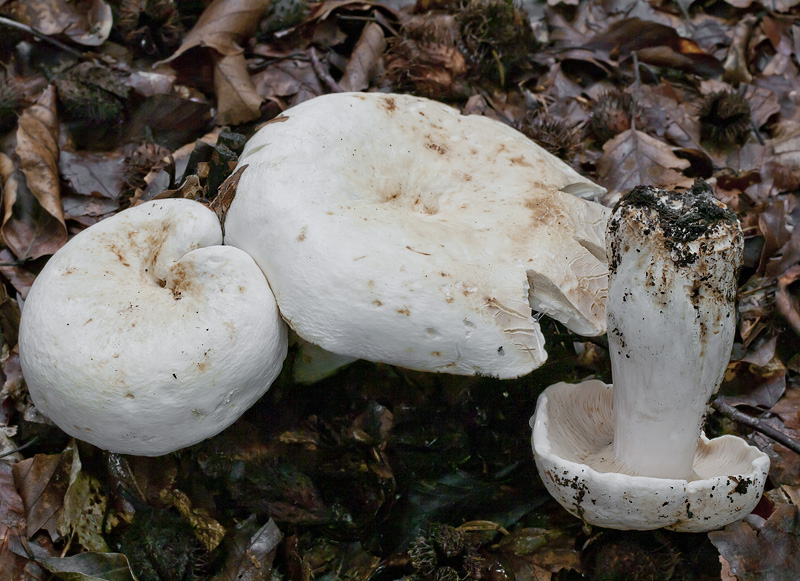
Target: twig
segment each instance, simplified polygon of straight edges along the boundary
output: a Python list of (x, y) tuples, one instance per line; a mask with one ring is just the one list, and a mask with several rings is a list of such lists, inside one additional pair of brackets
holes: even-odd
[(333, 92), (337, 93), (342, 92), (342, 90), (323, 65), (318, 56), (315, 49), (312, 47), (310, 51), (311, 61), (313, 69), (316, 74), (323, 83), (329, 87)]
[(23, 445), (4, 453), (0, 454), (0, 459), (11, 455), (21, 451), (33, 445), (39, 440), (39, 436), (36, 436)]
[(0, 24), (4, 25), (24, 31), (59, 48), (60, 49), (80, 58), (84, 56), (84, 53), (73, 48), (59, 41), (28, 26), (10, 19), (4, 17), (0, 17)]
[(733, 406), (717, 399), (712, 402), (712, 407), (719, 412), (735, 421), (744, 425), (772, 439), (800, 455), (800, 443), (786, 434), (764, 423), (757, 418), (753, 417), (738, 410)]

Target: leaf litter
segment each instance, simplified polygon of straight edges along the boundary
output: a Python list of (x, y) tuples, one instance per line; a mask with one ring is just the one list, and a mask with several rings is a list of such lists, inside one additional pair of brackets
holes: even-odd
[[(714, 3), (575, 0), (516, 4), (508, 0), (279, 0), (221, 0), (193, 2), (166, 0), (11, 0), (0, 5), (0, 58), (4, 67), (0, 96), (0, 174), (3, 198), (0, 316), (2, 335), (0, 409), (3, 451), (15, 453), (0, 458), (0, 571), (14, 579), (284, 579), (742, 579), (795, 579), (800, 573), (797, 552), (800, 455), (758, 432), (769, 426), (796, 442), (800, 437), (800, 122), (797, 2), (729, 0)], [(556, 381), (611, 377), (603, 340), (585, 341), (552, 322), (542, 322), (551, 350), (547, 365), (515, 381), (430, 375), (359, 361), (314, 386), (295, 386), (288, 371), (233, 428), (208, 441), (162, 459), (119, 457), (70, 440), (38, 414), (27, 396), (16, 347), (20, 304), (47, 258), (80, 230), (131, 205), (159, 197), (192, 197), (223, 212), (237, 175), (227, 182), (245, 139), (287, 108), (321, 94), (343, 90), (396, 91), (438, 99), (470, 114), (487, 115), (521, 130), (608, 189), (608, 205), (633, 186), (684, 187), (703, 177), (741, 218), (745, 234), (745, 263), (740, 276), (737, 338), (716, 409), (737, 411), (708, 415), (707, 434), (740, 433), (771, 456), (772, 467), (764, 500), (746, 519), (709, 534), (624, 533), (584, 527), (551, 501), (533, 468), (527, 423), (541, 389)]]

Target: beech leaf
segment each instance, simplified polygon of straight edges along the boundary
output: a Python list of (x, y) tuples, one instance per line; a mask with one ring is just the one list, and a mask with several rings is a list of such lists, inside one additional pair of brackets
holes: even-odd
[(800, 571), (800, 510), (796, 505), (780, 504), (759, 531), (746, 522), (740, 521), (727, 526), (723, 530), (709, 532), (709, 538), (726, 560), (730, 563), (731, 571), (740, 579), (763, 581), (796, 578), (792, 572)]
[(99, 46), (106, 41), (111, 31), (113, 20), (111, 7), (104, 0), (94, 0), (79, 2), (71, 0), (25, 0), (9, 3), (9, 9), (12, 17), (19, 22), (27, 25), (39, 32), (46, 35), (64, 34), (76, 43), (88, 46)]
[(181, 45), (176, 52), (163, 62), (170, 62), (192, 48), (200, 46), (209, 47), (226, 56), (243, 52), (239, 42), (255, 33), (262, 18), (266, 12), (270, 4), (269, 0), (215, 0), (204, 11), (193, 28), (187, 35)]
[(689, 167), (690, 161), (677, 158), (668, 145), (638, 130), (630, 129), (609, 140), (603, 147), (604, 153), (597, 165), (601, 184), (611, 191), (625, 192), (638, 185), (649, 185), (662, 188), (678, 186), (690, 186), (693, 181), (677, 171)]
[(217, 59), (214, 71), (214, 82), (217, 94), (217, 125), (237, 125), (258, 118), (260, 114), (260, 105), (262, 100), (254, 88), (247, 70), (246, 62), (242, 53), (223, 56)]
[(386, 42), (382, 27), (374, 21), (365, 26), (351, 56), (339, 85), (343, 91), (361, 91), (367, 89), (378, 68), (378, 64), (386, 48)]
[(25, 529), (24, 507), (21, 499), (14, 486), (11, 467), (5, 463), (0, 463), (0, 572), (4, 572), (11, 579), (22, 578), (22, 572), (25, 567), (25, 560), (12, 552), (10, 548), (12, 540), (19, 539), (21, 532)]
[(87, 552), (64, 558), (58, 558), (54, 557), (43, 560), (41, 564), (49, 571), (58, 574), (58, 578), (67, 581), (136, 581), (126, 556), (118, 553), (97, 553)]

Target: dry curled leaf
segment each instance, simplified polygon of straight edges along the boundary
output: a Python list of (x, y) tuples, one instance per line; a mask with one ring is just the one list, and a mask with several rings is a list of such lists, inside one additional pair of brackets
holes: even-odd
[(55, 89), (50, 85), (34, 105), (23, 111), (18, 123), (16, 152), (19, 159), (19, 169), (26, 179), (22, 180), (7, 159), (0, 158), (0, 172), (4, 178), (4, 215), (2, 233), (6, 243), (19, 259), (34, 258), (53, 253), (66, 242), (67, 232), (61, 207), (58, 165), (59, 151), (58, 144), (59, 128), (56, 113)]
[(10, 544), (24, 535), (25, 526), (24, 507), (21, 499), (14, 486), (11, 467), (3, 461), (0, 465), (0, 571), (4, 572), (11, 579), (20, 579), (26, 564), (26, 560), (13, 553), (10, 548)]
[(12, 169), (8, 159), (0, 159), (0, 171), (5, 179), (4, 195), (5, 213), (2, 231), (7, 244), (20, 259), (37, 257), (55, 252), (66, 241), (67, 233), (61, 206), (58, 167), (59, 150), (58, 145), (59, 128), (56, 113), (55, 89), (50, 85), (34, 105), (25, 110), (20, 117), (17, 132), (17, 143), (16, 152), (19, 159), (19, 169), (25, 177), (24, 183)]
[(234, 125), (257, 119), (260, 115), (260, 107), (262, 100), (254, 88), (249, 75), (244, 55), (240, 53), (219, 57), (216, 61), (214, 72), (214, 82), (217, 94), (217, 125)]
[(227, 56), (243, 52), (240, 43), (241, 39), (251, 36), (256, 30), (269, 5), (269, 0), (215, 0), (201, 15), (195, 26), (188, 34), (177, 51), (164, 62), (170, 62), (192, 48), (200, 46), (212, 48), (222, 55)]
[(272, 519), (258, 529), (255, 514), (238, 525), (230, 540), (229, 545), (228, 557), (223, 572), (215, 581), (268, 581), (272, 575), (272, 563), (278, 545), (284, 536)]
[(367, 89), (378, 68), (379, 63), (386, 48), (386, 42), (382, 27), (374, 21), (365, 26), (347, 65), (343, 76), (339, 83), (340, 88), (345, 91), (361, 91)]
[(732, 573), (738, 578), (756, 581), (772, 581), (796, 579), (796, 571), (800, 571), (800, 510), (796, 505), (781, 504), (776, 506), (775, 510), (759, 531), (747, 522), (740, 521), (727, 526), (722, 530), (709, 533), (710, 540), (730, 564)]
[(674, 154), (668, 145), (638, 130), (630, 129), (618, 135), (603, 146), (604, 153), (598, 162), (598, 174), (601, 184), (611, 191), (625, 192), (638, 185), (649, 185), (662, 188), (668, 188), (676, 186), (690, 186), (692, 181), (677, 171), (687, 168), (690, 164), (687, 160), (680, 159)]
[(35, 105), (25, 110), (20, 118), (17, 133), (17, 143), (16, 152), (20, 161), (20, 169), (25, 176), (28, 187), (44, 209), (61, 222), (64, 222), (60, 201), (59, 172), (58, 168), (59, 150), (58, 144), (59, 128), (56, 107), (55, 88), (51, 85), (42, 95)]
[(5, 5), (5, 9), (13, 19), (24, 24), (45, 35), (64, 34), (76, 43), (88, 46), (99, 46), (105, 42), (111, 31), (113, 20), (111, 7), (103, 0), (16, 0)]
[(41, 529), (47, 530), (53, 540), (59, 540), (58, 523), (63, 508), (65, 496), (70, 485), (80, 468), (80, 462), (74, 447), (70, 447), (64, 453), (50, 455), (40, 454), (13, 465), (14, 480), (25, 505), (27, 521), (27, 534), (30, 538)]

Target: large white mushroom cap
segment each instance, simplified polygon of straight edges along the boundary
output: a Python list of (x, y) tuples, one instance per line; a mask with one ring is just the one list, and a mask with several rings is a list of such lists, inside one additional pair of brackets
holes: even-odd
[(422, 370), (515, 378), (539, 366), (546, 359), (541, 332), (530, 309), (559, 320), (579, 334), (596, 335), (604, 332), (607, 277), (603, 239), (608, 210), (572, 194), (598, 194), (604, 191), (510, 127), (481, 116), (463, 116), (454, 109), (434, 101), (403, 95), (344, 93), (315, 98), (289, 110), (257, 133), (247, 144), (238, 165), (245, 168), (225, 222), (225, 241), (251, 254), (269, 279), (283, 316), (300, 337), (335, 353)]
[(748, 515), (760, 500), (769, 468), (769, 460), (766, 455), (740, 438), (727, 435), (709, 440), (701, 433), (693, 462), (693, 475), (688, 478), (663, 478), (633, 475), (615, 455), (613, 445), (615, 428), (613, 387), (596, 380), (590, 380), (576, 385), (561, 383), (550, 386), (539, 396), (535, 416), (531, 418), (533, 450), (538, 471), (549, 493), (572, 514), (591, 524), (608, 528), (646, 530), (662, 528), (685, 532), (702, 532), (716, 529)]
[(266, 391), (280, 370), (287, 348), (287, 334), (268, 284), (255, 262), (243, 251), (222, 245), (220, 222), (212, 211), (191, 200), (176, 199), (152, 202), (124, 211), (79, 233), (50, 259), (31, 289), (24, 306), (19, 339), (22, 370), (36, 407), (70, 435), (115, 452), (153, 456), (167, 453), (211, 437), (231, 424)]

